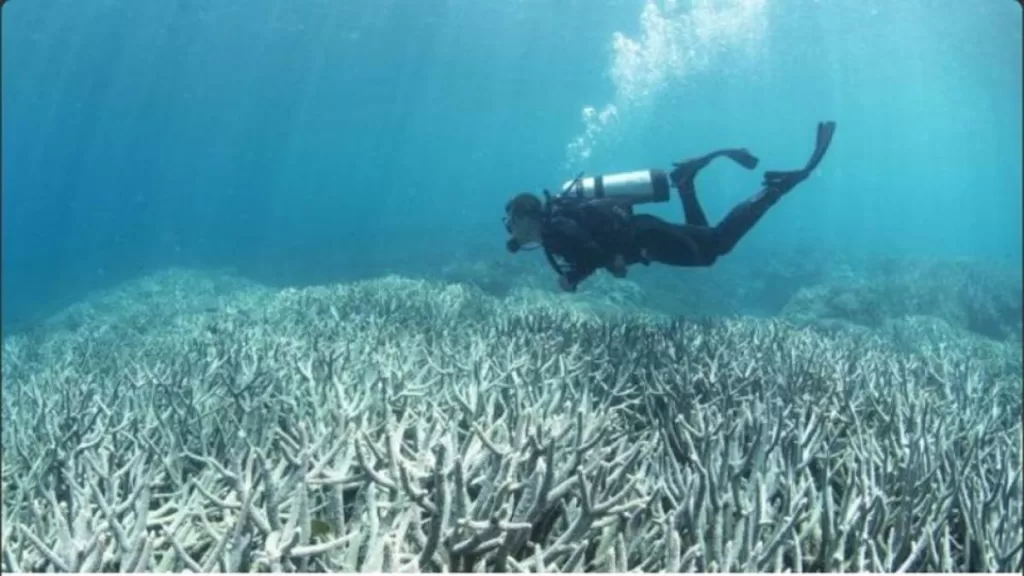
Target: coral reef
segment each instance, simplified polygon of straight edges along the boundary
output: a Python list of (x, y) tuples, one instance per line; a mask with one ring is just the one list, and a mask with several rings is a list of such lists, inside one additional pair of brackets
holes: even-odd
[(532, 261), (524, 258), (513, 258), (507, 255), (499, 258), (472, 258), (465, 254), (457, 254), (453, 259), (441, 267), (437, 278), (447, 283), (461, 283), (475, 287), (488, 295), (503, 297), (518, 289), (546, 289), (553, 291), (557, 289), (557, 285), (551, 276), (552, 273), (545, 263), (536, 260)]
[(749, 261), (725, 261), (737, 268), (733, 272), (734, 279), (742, 288), (742, 301), (754, 304), (769, 315), (776, 315), (801, 289), (850, 277), (856, 274), (857, 263), (849, 259), (843, 259), (833, 251), (818, 247), (805, 247), (801, 249), (769, 250), (765, 247), (758, 247), (757, 251)]
[[(847, 278), (855, 274), (853, 262), (837, 263), (835, 255), (809, 249), (785, 251), (759, 252), (754, 256), (724, 258), (712, 268), (677, 268), (659, 265), (631, 267), (627, 280), (617, 280), (604, 271), (599, 271), (580, 286), (579, 291), (590, 299), (603, 299), (609, 302), (674, 315), (713, 317), (737, 314), (767, 316), (776, 315), (801, 289), (829, 282), (834, 278)], [(521, 289), (559, 293), (554, 274), (542, 256), (508, 255), (497, 257), (470, 254), (464, 250), (438, 268), (440, 273), (424, 276), (429, 279), (468, 284), (494, 296), (505, 297)]]
[(164, 312), (149, 322), (92, 318), (3, 341), (2, 559), (7, 571), (777, 571), (1018, 571), (1022, 570), (1021, 363), (979, 360), (942, 329), (910, 326), (931, 336), (914, 349), (878, 332), (799, 329), (776, 320), (732, 319), (694, 322), (628, 310), (616, 313), (575, 300), (521, 290), (499, 300), (474, 287), (391, 278), (346, 285), (275, 292), (237, 284), (214, 305), (187, 302), (187, 290), (168, 289), (166, 297), (132, 287), (108, 299), (139, 311), (143, 302)]
[(1022, 285), (1020, 276), (1001, 269), (970, 262), (949, 262), (922, 264), (889, 262), (875, 267), (864, 275), (837, 279), (803, 289), (794, 296), (782, 311), (782, 315), (797, 324), (846, 323), (878, 329), (891, 319), (911, 316), (931, 316), (942, 320), (952, 327), (992, 339), (1021, 341)]

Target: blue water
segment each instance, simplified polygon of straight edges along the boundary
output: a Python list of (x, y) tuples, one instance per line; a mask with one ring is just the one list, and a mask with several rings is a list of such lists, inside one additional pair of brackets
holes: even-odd
[[(811, 1), (479, 0), (175, 0), (10, 0), (2, 11), (3, 130), (3, 315), (5, 325), (46, 315), (92, 291), (171, 266), (226, 268), (271, 284), (308, 284), (440, 267), (460, 254), (501, 257), (505, 239), (500, 220), (505, 201), (515, 192), (552, 187), (581, 169), (593, 173), (656, 167), (721, 146), (747, 146), (761, 157), (763, 168), (798, 168), (810, 152), (816, 121), (830, 119), (840, 125), (832, 149), (816, 176), (774, 209), (729, 258), (741, 263), (775, 251), (811, 246), (845, 256), (881, 254), (948, 259), (1002, 260), (1018, 266), (1021, 258), (1022, 25), (1020, 4), (1010, 0)], [(701, 177), (703, 200), (712, 221), (755, 190), (758, 177), (723, 165)], [(676, 202), (648, 210), (677, 221)]]

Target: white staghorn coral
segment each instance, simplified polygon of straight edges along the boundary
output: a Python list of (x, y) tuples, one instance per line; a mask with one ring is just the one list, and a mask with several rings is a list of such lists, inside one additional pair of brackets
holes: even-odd
[(229, 309), (199, 313), (184, 306), (157, 326), (111, 324), (103, 331), (82, 329), (55, 339), (39, 336), (4, 341), (2, 556), (5, 570), (18, 571), (694, 571), (1018, 571), (1022, 568), (1020, 362), (984, 363), (938, 341), (916, 353), (874, 337), (821, 334), (770, 321), (732, 320), (698, 323), (627, 314), (603, 316), (578, 309), (488, 298), (471, 289), (391, 278), (346, 286), (270, 293), (240, 289)]

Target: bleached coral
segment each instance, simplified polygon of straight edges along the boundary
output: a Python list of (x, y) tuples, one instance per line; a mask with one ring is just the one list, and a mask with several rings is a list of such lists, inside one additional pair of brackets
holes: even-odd
[(644, 316), (601, 316), (565, 306), (491, 299), (469, 288), (393, 278), (344, 286), (266, 293), (241, 290), (237, 302), (203, 314), (186, 310), (162, 329), (78, 330), (55, 346), (42, 335), (4, 342), (2, 560), (7, 571), (238, 571), (630, 570), (1021, 571), (1020, 363), (992, 368), (947, 345), (912, 354), (871, 336), (827, 336), (772, 321), (734, 320), (695, 323)]

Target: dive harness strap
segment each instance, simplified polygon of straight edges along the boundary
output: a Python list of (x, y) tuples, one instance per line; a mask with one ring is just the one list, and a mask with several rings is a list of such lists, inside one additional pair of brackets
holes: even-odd
[[(563, 190), (562, 194), (558, 197), (553, 197), (548, 189), (543, 189), (543, 194), (545, 199), (544, 216), (545, 225), (550, 220), (553, 210), (553, 206), (559, 202), (565, 194), (577, 187), (581, 184), (584, 172), (580, 171), (574, 178)], [(559, 276), (564, 276), (565, 273), (555, 257), (550, 251), (547, 246), (542, 243), (543, 250), (546, 258), (553, 269)]]

